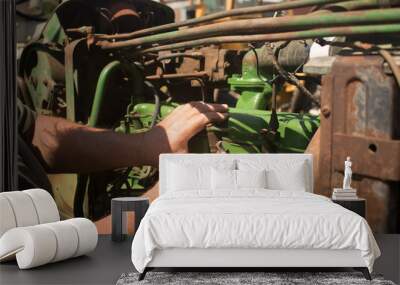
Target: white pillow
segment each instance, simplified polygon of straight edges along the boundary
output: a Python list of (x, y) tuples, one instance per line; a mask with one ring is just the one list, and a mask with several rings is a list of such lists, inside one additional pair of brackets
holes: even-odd
[(214, 190), (236, 190), (242, 188), (266, 188), (267, 185), (266, 172), (265, 170), (234, 170), (220, 169), (212, 168), (211, 173), (211, 179), (212, 183), (211, 188)]
[(267, 188), (275, 190), (300, 191), (306, 191), (307, 179), (305, 165), (304, 162), (292, 164), (290, 167), (281, 167), (267, 170)]
[(168, 176), (167, 181), (168, 189), (172, 191), (182, 191), (194, 189), (205, 189), (210, 188), (210, 182), (208, 177), (210, 173), (210, 167), (187, 166), (182, 164), (170, 163), (168, 170)]
[(307, 162), (303, 160), (291, 159), (284, 159), (286, 160), (278, 159), (269, 160), (238, 160), (238, 168), (241, 170), (255, 170), (266, 169), (266, 179), (267, 183), (266, 188), (273, 190), (304, 191), (306, 191), (309, 187), (309, 178), (307, 169), (308, 167)]
[(207, 164), (207, 161), (198, 162), (198, 164), (192, 163), (189, 161), (169, 162), (167, 166), (168, 175), (167, 180), (167, 190), (170, 191), (201, 190), (211, 190), (211, 168), (218, 169), (231, 170), (235, 169), (236, 161), (220, 161), (211, 161), (212, 164)]
[(266, 171), (267, 170), (264, 169), (260, 170), (236, 170), (236, 174), (237, 188), (267, 188), (267, 182)]
[(229, 191), (236, 190), (236, 170), (228, 169), (218, 169), (213, 167), (212, 169), (211, 167), (211, 189), (214, 190), (227, 190)]

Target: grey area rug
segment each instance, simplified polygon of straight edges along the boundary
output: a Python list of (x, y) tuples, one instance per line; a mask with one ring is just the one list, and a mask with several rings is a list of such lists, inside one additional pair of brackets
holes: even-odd
[(144, 280), (138, 281), (139, 273), (134, 273), (122, 274), (116, 285), (131, 285), (136, 284), (140, 285), (153, 284), (161, 285), (165, 284), (178, 285), (193, 284), (234, 285), (259, 284), (274, 285), (281, 284), (285, 285), (310, 284), (345, 285), (350, 284), (396, 285), (392, 281), (384, 280), (382, 276), (378, 275), (372, 275), (373, 281), (366, 280), (361, 273), (357, 272), (275, 272), (187, 272), (148, 272)]

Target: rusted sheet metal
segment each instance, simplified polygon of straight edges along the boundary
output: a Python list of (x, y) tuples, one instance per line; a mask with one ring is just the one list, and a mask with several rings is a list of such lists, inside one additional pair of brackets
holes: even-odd
[(343, 158), (347, 156), (351, 152), (353, 164), (353, 172), (363, 176), (367, 176), (383, 180), (400, 181), (400, 141), (380, 139), (375, 137), (362, 137), (340, 134), (334, 134), (333, 139), (333, 167), (335, 170), (342, 171), (344, 170)]
[(67, 112), (67, 119), (72, 120), (70, 121), (75, 121), (75, 109), (76, 105), (75, 99), (75, 95), (77, 87), (75, 83), (74, 76), (74, 72), (75, 68), (74, 66), (76, 62), (74, 60), (74, 54), (77, 48), (78, 47), (85, 44), (84, 39), (79, 39), (74, 41), (66, 46), (65, 51), (65, 74), (66, 96), (66, 102), (68, 107)]
[(359, 196), (367, 199), (367, 218), (374, 232), (400, 232), (400, 203), (399, 199), (400, 179), (400, 101), (399, 90), (392, 76), (385, 74), (383, 59), (379, 56), (343, 56), (336, 59), (329, 74), (324, 76), (321, 94), (321, 149), (319, 163), (320, 174), (316, 189), (320, 193), (330, 197), (333, 187), (340, 187), (343, 177), (343, 163), (347, 155), (352, 156), (353, 164), (353, 187), (357, 188)]
[[(197, 49), (196, 52), (203, 56), (197, 58), (183, 57), (180, 62), (176, 67), (176, 73), (181, 74), (189, 74), (195, 72), (199, 73), (204, 72), (210, 82), (215, 82), (226, 81), (229, 76), (233, 73), (240, 73), (241, 69), (240, 62), (240, 58), (243, 56), (244, 52), (230, 49), (224, 49), (214, 46)], [(195, 52), (190, 50), (185, 53), (190, 54)]]
[(331, 119), (333, 102), (332, 103), (333, 98), (332, 94), (333, 90), (333, 74), (331, 73), (323, 77), (322, 81), (321, 98), (321, 106), (320, 145), (320, 159), (318, 164), (319, 172), (318, 178), (315, 182), (314, 188), (317, 193), (322, 194), (329, 197), (332, 191), (331, 186), (332, 167), (331, 163), (332, 155), (332, 127), (333, 123)]

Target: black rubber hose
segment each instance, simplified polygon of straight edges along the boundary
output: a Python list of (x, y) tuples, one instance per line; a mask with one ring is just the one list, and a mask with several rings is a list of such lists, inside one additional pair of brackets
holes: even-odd
[(148, 81), (144, 81), (145, 85), (149, 87), (153, 92), (155, 108), (152, 115), (152, 119), (151, 123), (150, 128), (153, 128), (156, 124), (158, 116), (159, 118), (161, 108), (161, 104), (159, 95), (156, 89), (153, 84)]

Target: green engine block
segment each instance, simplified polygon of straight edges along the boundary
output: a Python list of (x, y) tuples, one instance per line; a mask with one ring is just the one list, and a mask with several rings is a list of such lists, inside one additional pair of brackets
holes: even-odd
[[(230, 108), (228, 121), (220, 125), (211, 126), (207, 128), (207, 132), (214, 133), (221, 145), (223, 150), (230, 153), (249, 153), (272, 152), (284, 152), (297, 153), (304, 152), (313, 135), (319, 126), (319, 117), (315, 116), (292, 113), (277, 112), (279, 127), (276, 133), (268, 131), (268, 124), (271, 119), (271, 111), (259, 110), (249, 110), (237, 108)], [(141, 103), (136, 105), (130, 113), (116, 130), (129, 133), (148, 130), (151, 123), (155, 105), (150, 103)], [(208, 137), (201, 133), (192, 140), (191, 145), (191, 152), (211, 152), (210, 144), (207, 140)], [(165, 117), (178, 105), (173, 103), (161, 105), (159, 120)]]

